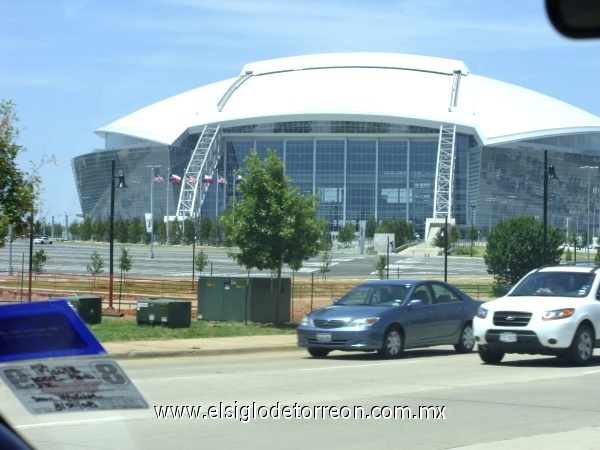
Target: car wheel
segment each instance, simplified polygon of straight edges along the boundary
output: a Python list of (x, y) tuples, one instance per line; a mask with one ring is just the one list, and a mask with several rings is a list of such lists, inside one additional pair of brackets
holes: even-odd
[(577, 330), (574, 336), (572, 343), (567, 352), (568, 359), (574, 364), (580, 366), (588, 365), (590, 363), (593, 356), (594, 344), (594, 334), (591, 328), (586, 325), (582, 325)]
[(470, 353), (473, 349), (475, 345), (475, 340), (472, 326), (470, 323), (466, 323), (463, 328), (460, 335), (459, 342), (453, 346), (458, 353)]
[(500, 363), (504, 356), (504, 353), (493, 352), (482, 348), (481, 346), (478, 346), (478, 350), (480, 358), (484, 363), (491, 364), (496, 364)]
[(389, 328), (386, 332), (384, 336), (382, 348), (378, 351), (379, 355), (387, 359), (398, 358), (401, 354), (403, 350), (403, 337), (400, 330), (397, 328)]
[(308, 351), (311, 356), (317, 358), (325, 358), (329, 354), (330, 350), (319, 348), (308, 348)]

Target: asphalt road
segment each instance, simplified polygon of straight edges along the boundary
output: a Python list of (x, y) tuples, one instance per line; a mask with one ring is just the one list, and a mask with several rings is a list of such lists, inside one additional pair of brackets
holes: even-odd
[[(600, 405), (597, 386), (600, 382), (600, 359), (596, 357), (593, 365), (585, 368), (571, 367), (552, 357), (508, 355), (500, 366), (483, 365), (476, 354), (457, 355), (450, 345), (428, 349), (407, 351), (402, 359), (390, 361), (377, 359), (373, 354), (345, 354), (336, 352), (326, 359), (313, 359), (301, 348), (285, 352), (213, 357), (164, 358), (120, 361), (121, 365), (151, 406), (148, 410), (29, 415), (4, 385), (0, 385), (1, 410), (40, 450), (107, 449), (162, 449), (233, 448), (256, 449), (276, 448), (297, 449), (398, 449), (532, 449), (597, 448), (600, 437)], [(282, 418), (252, 418), (244, 414), (258, 407), (295, 406), (306, 416), (327, 407), (336, 407), (347, 412), (360, 408), (371, 415), (385, 407), (409, 406), (413, 414), (422, 406), (430, 407), (428, 419)], [(218, 411), (230, 407), (231, 419), (169, 418), (157, 419), (154, 406), (202, 406), (204, 413), (210, 405)]]
[[(154, 246), (154, 259), (150, 258), (150, 246), (126, 245), (134, 264), (128, 275), (159, 277), (192, 277), (193, 250), (191, 246)], [(56, 242), (51, 245), (34, 245), (33, 252), (44, 250), (48, 258), (44, 266), (46, 273), (62, 273), (87, 274), (87, 266), (90, 262), (92, 252), (97, 251), (104, 262), (104, 273), (108, 273), (109, 263), (109, 244), (62, 242)], [(444, 278), (444, 258), (439, 256), (414, 255), (410, 252), (401, 254), (390, 254), (389, 278)], [(351, 251), (335, 251), (331, 253), (332, 261), (330, 271), (326, 274), (328, 278), (376, 278), (375, 265), (380, 256), (374, 255), (364, 255)], [(456, 257), (449, 256), (447, 266), (447, 274), (449, 278), (491, 278), (487, 272), (482, 258)], [(247, 274), (246, 270), (235, 263), (227, 254), (226, 249), (214, 248), (204, 248), (209, 258), (209, 265), (202, 273), (214, 275), (236, 275)], [(28, 270), (29, 246), (27, 241), (17, 241), (13, 243), (12, 256), (12, 266), (15, 271)], [(320, 276), (321, 256), (308, 260), (294, 276), (309, 277), (313, 274)], [(9, 247), (0, 249), (0, 274), (8, 269)], [(114, 274), (118, 273), (118, 262), (121, 254), (120, 245), (115, 244), (113, 257), (114, 265)], [(284, 270), (285, 275), (291, 276), (292, 272), (287, 266)], [(258, 270), (252, 270), (250, 274), (257, 274)], [(194, 269), (194, 276), (199, 274)]]

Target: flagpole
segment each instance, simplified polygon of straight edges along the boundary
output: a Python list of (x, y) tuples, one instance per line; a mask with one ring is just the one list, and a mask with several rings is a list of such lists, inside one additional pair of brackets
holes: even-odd
[(171, 171), (169, 167), (168, 172), (167, 186), (166, 189), (167, 193), (166, 214), (167, 212), (166, 231), (166, 245), (170, 244), (169, 243), (169, 186), (171, 182), (170, 180), (171, 176)]
[(218, 218), (218, 207), (219, 199), (218, 195), (219, 177), (219, 173), (217, 169), (216, 174), (216, 199), (215, 220), (219, 219)]
[(233, 216), (233, 220), (235, 224), (235, 213), (236, 193), (236, 188), (237, 180), (236, 171), (234, 168), (233, 173)]
[(153, 189), (155, 173), (155, 167), (151, 168), (151, 209), (150, 213), (151, 223), (151, 240), (150, 255), (150, 259), (154, 258), (153, 246), (154, 240), (153, 219)]

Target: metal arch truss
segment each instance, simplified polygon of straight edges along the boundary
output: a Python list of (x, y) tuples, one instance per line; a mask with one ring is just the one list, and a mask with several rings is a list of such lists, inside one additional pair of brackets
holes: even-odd
[(455, 146), (456, 125), (442, 125), (440, 129), (438, 153), (435, 183), (435, 192), (433, 218), (442, 218), (446, 217), (451, 218), (453, 192), (452, 191), (454, 174)]
[[(221, 155), (220, 130), (219, 126), (206, 125), (199, 138), (193, 153), (186, 169), (185, 175), (182, 179), (182, 185), (176, 215), (179, 217), (195, 217), (195, 211), (199, 211), (204, 200), (208, 187), (211, 185), (203, 182), (205, 176), (211, 176), (216, 168)], [(217, 183), (218, 179), (213, 182)]]

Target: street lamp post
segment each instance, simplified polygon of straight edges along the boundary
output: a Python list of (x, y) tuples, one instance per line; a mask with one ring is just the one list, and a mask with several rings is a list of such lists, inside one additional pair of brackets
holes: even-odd
[(476, 207), (476, 205), (472, 204), (470, 204), (469, 207), (471, 211), (471, 230), (470, 234), (471, 242), (471, 258), (473, 255), (473, 245), (474, 225), (474, 210)]
[(586, 244), (587, 258), (587, 262), (590, 263), (590, 198), (591, 176), (591, 170), (598, 169), (598, 166), (582, 166), (581, 169), (588, 169), (588, 178), (587, 213), (587, 240)]
[(150, 220), (151, 222), (150, 227), (151, 231), (150, 254), (150, 259), (154, 259), (154, 251), (153, 247), (154, 241), (154, 230), (153, 225), (154, 227), (153, 210), (153, 186), (155, 181), (157, 177), (155, 168), (161, 168), (161, 165), (149, 165), (148, 168), (151, 168), (151, 177), (150, 184), (151, 182), (150, 213)]
[(555, 173), (555, 169), (553, 165), (548, 166), (547, 161), (547, 150), (544, 150), (544, 164), (543, 197), (543, 254), (542, 265), (547, 265), (547, 219), (548, 185), (548, 179), (558, 179)]
[(447, 264), (448, 244), (448, 236), (449, 232), (448, 227), (448, 217), (446, 214), (445, 219), (445, 223), (444, 244), (444, 281), (447, 282)]
[(111, 187), (110, 210), (109, 244), (109, 309), (113, 309), (113, 287), (114, 251), (114, 207), (115, 185), (114, 180), (118, 178), (119, 182), (118, 188), (127, 188), (124, 175), (115, 176), (115, 161), (113, 158), (111, 165)]
[(448, 218), (446, 215), (445, 219), (445, 223), (444, 228), (441, 229), (440, 234), (444, 239), (444, 250), (443, 248), (444, 256), (444, 281), (447, 282), (447, 262), (448, 240)]

